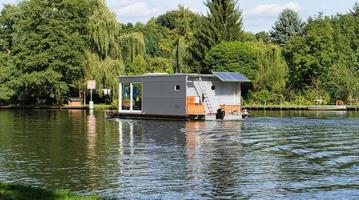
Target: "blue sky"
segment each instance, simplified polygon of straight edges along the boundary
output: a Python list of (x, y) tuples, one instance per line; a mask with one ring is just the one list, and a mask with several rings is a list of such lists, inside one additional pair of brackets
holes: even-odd
[[(246, 31), (255, 32), (270, 30), (279, 13), (286, 8), (291, 8), (298, 11), (302, 17), (304, 19), (322, 12), (327, 15), (332, 15), (338, 13), (342, 13), (346, 12), (353, 7), (354, 3), (359, 0), (240, 0), (240, 9), (242, 10), (244, 17), (244, 27)], [(180, 4), (185, 6), (196, 12), (206, 13), (206, 9), (203, 4), (203, 0), (105, 0), (110, 8), (117, 16), (120, 22), (124, 23), (142, 21), (140, 22), (145, 22), (152, 17), (157, 16), (164, 13), (168, 10), (175, 9)], [(2, 8), (2, 4), (7, 3), (15, 3), (21, 0), (0, 0), (0, 8)]]

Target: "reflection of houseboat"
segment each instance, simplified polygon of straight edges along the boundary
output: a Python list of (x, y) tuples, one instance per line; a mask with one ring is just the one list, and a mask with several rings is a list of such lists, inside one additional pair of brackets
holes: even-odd
[(200, 74), (149, 74), (137, 76), (123, 76), (119, 77), (119, 94), (121, 94), (119, 98), (119, 111), (116, 116), (122, 118), (156, 118), (169, 119), (167, 118), (182, 119), (211, 120), (219, 119), (232, 120), (242, 119), (241, 100), (241, 83), (250, 81), (246, 77), (239, 73), (225, 72), (213, 72), (215, 73), (206, 75)]

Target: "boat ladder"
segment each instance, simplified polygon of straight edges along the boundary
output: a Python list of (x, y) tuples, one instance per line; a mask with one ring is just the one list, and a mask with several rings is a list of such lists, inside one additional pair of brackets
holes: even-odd
[(202, 80), (203, 79), (199, 78), (198, 84), (201, 91), (200, 91), (202, 94), (202, 101), (204, 101), (207, 106), (208, 109), (210, 114), (217, 113), (214, 110), (213, 106), (212, 106), (207, 94), (204, 88), (203, 89), (201, 82), (202, 84)]

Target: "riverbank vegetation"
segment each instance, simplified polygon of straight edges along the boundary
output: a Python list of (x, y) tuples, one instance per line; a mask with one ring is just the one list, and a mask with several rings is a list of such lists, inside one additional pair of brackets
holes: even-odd
[[(117, 76), (158, 72), (175, 73), (209, 73), (213, 71), (233, 71), (242, 73), (251, 79), (252, 83), (246, 86), (248, 92), (244, 93), (248, 104), (264, 103), (279, 104), (284, 103), (297, 104), (334, 103), (339, 99), (350, 104), (358, 103), (359, 88), (359, 5), (355, 4), (349, 12), (332, 16), (325, 16), (320, 13), (306, 20), (301, 19), (296, 11), (287, 9), (282, 12), (270, 32), (249, 33), (242, 28), (242, 13), (236, 0), (205, 0), (209, 12), (205, 14), (195, 13), (183, 6), (151, 19), (147, 23), (123, 24), (110, 11), (103, 0), (57, 0), (51, 1), (29, 0), (20, 2), (15, 5), (5, 5), (0, 16), (0, 105), (17, 104), (61, 104), (69, 97), (80, 96), (86, 100), (86, 80), (93, 79), (97, 80), (96, 100), (104, 102), (104, 99), (117, 99)], [(102, 89), (112, 89), (111, 98), (102, 95)]]
[(26, 186), (18, 185), (14, 184), (0, 183), (0, 200), (28, 200), (30, 199), (43, 200), (96, 200), (100, 199), (100, 198), (93, 196), (80, 196), (67, 191), (54, 191)]

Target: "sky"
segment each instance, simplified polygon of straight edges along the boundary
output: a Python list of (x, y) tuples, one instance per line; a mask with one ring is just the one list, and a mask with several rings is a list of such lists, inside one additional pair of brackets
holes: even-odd
[[(262, 31), (269, 31), (272, 27), (280, 12), (287, 7), (297, 11), (305, 21), (308, 17), (316, 15), (320, 12), (322, 12), (326, 15), (333, 15), (337, 13), (344, 13), (349, 11), (358, 0), (239, 0), (239, 7), (243, 14), (244, 30), (255, 33)], [(207, 11), (203, 3), (204, 0), (106, 0), (106, 2), (109, 7), (117, 16), (119, 21), (123, 23), (145, 22), (151, 18), (162, 14), (169, 10), (176, 9), (181, 4), (196, 12), (205, 14)], [(22, 0), (0, 0), (0, 9), (2, 9), (2, 5), (8, 3), (13, 4)]]

